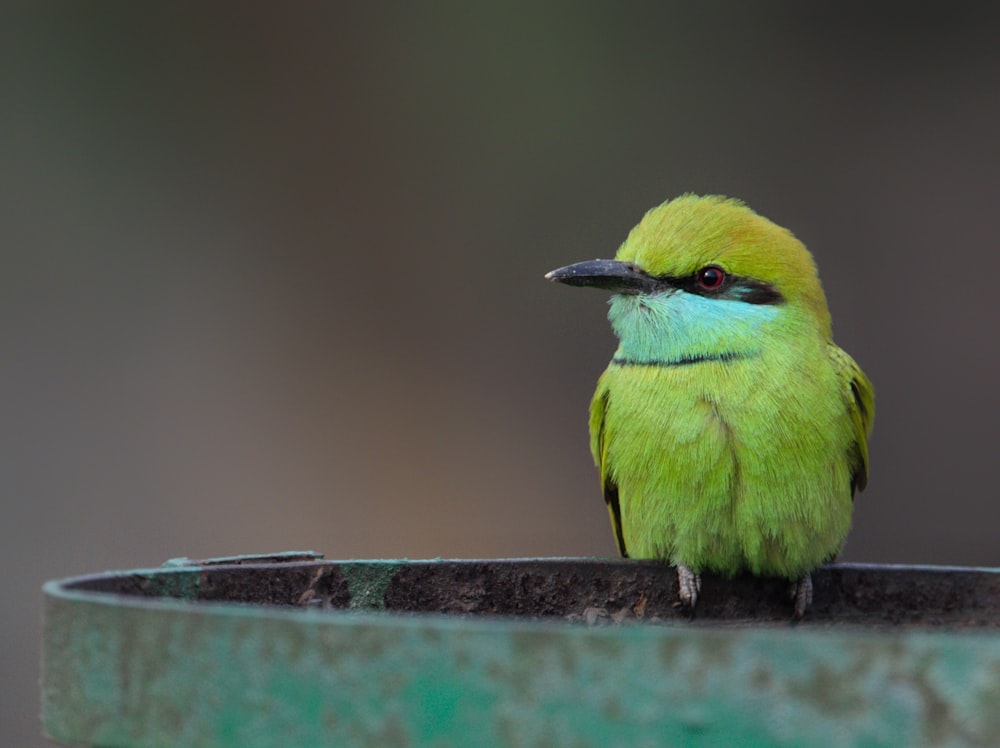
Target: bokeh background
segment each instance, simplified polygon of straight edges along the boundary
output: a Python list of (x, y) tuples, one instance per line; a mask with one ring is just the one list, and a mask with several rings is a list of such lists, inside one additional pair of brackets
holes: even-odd
[(858, 499), (854, 531), (842, 558), (854, 561), (1000, 566), (1000, 507), (996, 494), (1000, 160), (1000, 26), (995, 5), (959, 3), (914, 13), (908, 4), (811, 6), (728, 3), (365, 3), (5, 4), (0, 19), (0, 374), (3, 388), (0, 649), (0, 743), (39, 746), (37, 674), (41, 582), (72, 574), (156, 565), (168, 558), (316, 548), (333, 558), (612, 555), (615, 550), (587, 448), (586, 409), (593, 385), (614, 347), (601, 294), (548, 285), (542, 273), (572, 261), (610, 255), (646, 209), (685, 190), (736, 195), (804, 240), (819, 261), (840, 342), (876, 382), (878, 406), (869, 489)]

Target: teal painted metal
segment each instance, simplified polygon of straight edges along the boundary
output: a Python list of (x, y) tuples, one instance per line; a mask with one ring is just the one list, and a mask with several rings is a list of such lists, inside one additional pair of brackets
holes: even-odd
[[(340, 610), (317, 609), (305, 594), (298, 608), (192, 600), (205, 595), (207, 565), (183, 561), (166, 568), (45, 584), (43, 714), (46, 733), (59, 741), (96, 746), (419, 746), (514, 745), (518, 746), (803, 745), (1000, 745), (1000, 637), (995, 628), (736, 625), (676, 623), (592, 627), (556, 621), (398, 613), (381, 610), (393, 575), (417, 565), (406, 561), (339, 563), (352, 595), (340, 598)], [(329, 563), (302, 563), (295, 569), (316, 580)], [(333, 584), (328, 600), (343, 593)], [(119, 594), (134, 586), (137, 595)]]

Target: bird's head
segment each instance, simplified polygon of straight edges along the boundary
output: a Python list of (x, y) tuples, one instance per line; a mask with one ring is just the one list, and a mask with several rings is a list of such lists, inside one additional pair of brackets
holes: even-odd
[(760, 216), (737, 200), (714, 196), (683, 195), (650, 210), (629, 234), (613, 260), (597, 260), (578, 263), (552, 271), (545, 277), (564, 284), (596, 287), (613, 292), (609, 316), (621, 344), (617, 356), (642, 361), (659, 361), (703, 356), (742, 355), (759, 346), (768, 335), (809, 333), (828, 340), (832, 337), (830, 316), (814, 262), (804, 245), (787, 230)]

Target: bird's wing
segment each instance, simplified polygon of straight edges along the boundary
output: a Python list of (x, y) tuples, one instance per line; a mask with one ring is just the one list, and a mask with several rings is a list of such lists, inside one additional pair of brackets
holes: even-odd
[(605, 418), (610, 397), (610, 392), (603, 377), (598, 381), (598, 386), (590, 406), (590, 424), (591, 450), (600, 473), (600, 478), (604, 496), (608, 509), (618, 549), (622, 557), (628, 557), (623, 534), (618, 487), (611, 477), (607, 457), (607, 448), (605, 436)]
[(867, 483), (868, 471), (868, 456), (867, 441), (872, 429), (874, 418), (874, 391), (871, 382), (852, 358), (845, 351), (834, 345), (830, 345), (830, 353), (839, 375), (846, 403), (853, 427), (853, 440), (850, 450), (852, 473), (852, 495), (864, 489)]

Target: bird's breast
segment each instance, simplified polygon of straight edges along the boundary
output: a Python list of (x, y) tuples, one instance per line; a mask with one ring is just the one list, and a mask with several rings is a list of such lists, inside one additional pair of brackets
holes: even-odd
[[(793, 365), (763, 355), (722, 361), (708, 360), (681, 366), (647, 366), (611, 364), (605, 374), (606, 404), (604, 426), (605, 470), (618, 487), (626, 546), (634, 557), (699, 558), (711, 568), (745, 568), (784, 574), (806, 556), (815, 564), (831, 553), (842, 539), (850, 518), (850, 495), (843, 436), (836, 424), (837, 400), (829, 390), (825, 369), (804, 375)], [(784, 552), (789, 538), (805, 548), (815, 541), (820, 557), (813, 559), (806, 551)], [(779, 527), (784, 539), (775, 545)]]

